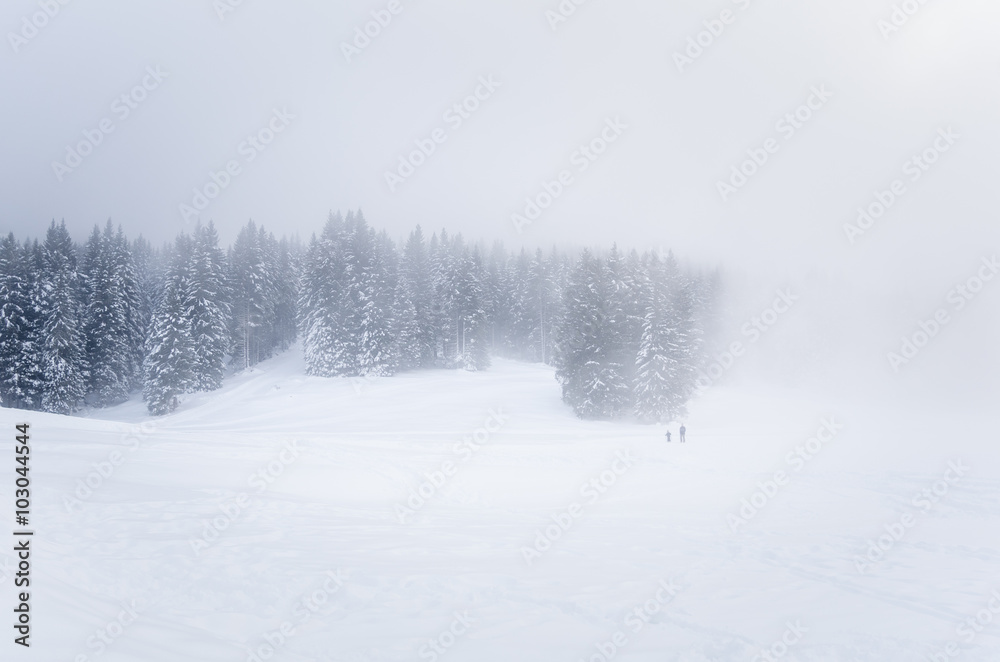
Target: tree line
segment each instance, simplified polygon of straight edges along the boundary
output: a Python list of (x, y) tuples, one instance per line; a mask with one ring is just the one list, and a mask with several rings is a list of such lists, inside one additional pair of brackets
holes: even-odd
[(75, 245), (64, 224), (51, 223), (43, 241), (18, 242), (12, 233), (0, 241), (0, 401), (5, 406), (67, 414), (85, 407), (112, 407), (140, 390), (151, 414), (173, 412), (183, 394), (219, 389), (227, 373), (249, 368), (300, 341), (309, 376), (384, 376), (415, 369), (487, 370), (492, 355), (554, 365), (565, 402), (584, 418), (634, 417), (649, 423), (677, 419), (694, 390), (695, 372), (702, 358), (702, 336), (714, 302), (717, 280), (682, 271), (671, 255), (583, 251), (577, 256), (560, 250), (511, 253), (498, 242), (488, 249), (443, 230), (426, 238), (419, 225), (402, 244), (369, 226), (361, 212), (331, 214), (322, 230), (304, 245), (296, 238), (279, 238), (250, 222), (241, 229), (231, 247), (223, 249), (211, 222), (157, 249), (141, 237), (131, 241), (109, 221), (103, 229), (95, 227), (85, 245)]

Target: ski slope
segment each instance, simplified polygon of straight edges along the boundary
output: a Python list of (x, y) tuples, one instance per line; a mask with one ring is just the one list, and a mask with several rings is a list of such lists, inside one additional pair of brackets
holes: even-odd
[[(332, 661), (433, 660), (573, 662), (584, 660), (720, 662), (775, 659), (841, 661), (956, 659), (1000, 660), (1000, 597), (1000, 491), (995, 416), (902, 403), (894, 408), (870, 398), (860, 402), (738, 385), (714, 388), (692, 403), (687, 444), (665, 443), (663, 427), (579, 421), (562, 405), (551, 368), (498, 360), (487, 373), (425, 372), (371, 380), (305, 378), (299, 352), (291, 351), (231, 379), (219, 393), (192, 396), (171, 416), (151, 419), (137, 400), (84, 419), (0, 409), (0, 421), (13, 439), (14, 423), (31, 422), (33, 490), (32, 649), (25, 651), (5, 637), (2, 658), (58, 662)], [(3, 609), (8, 613), (14, 601), (12, 546), (0, 552)], [(2, 470), (0, 516), (13, 524), (13, 466)], [(885, 534), (882, 551), (865, 560), (870, 542)], [(828, 440), (794, 455), (816, 433)], [(978, 615), (987, 625), (962, 623)]]

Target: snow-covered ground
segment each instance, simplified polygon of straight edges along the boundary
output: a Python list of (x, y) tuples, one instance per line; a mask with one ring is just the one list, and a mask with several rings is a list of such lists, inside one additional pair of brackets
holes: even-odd
[[(218, 393), (190, 397), (175, 415), (152, 420), (137, 401), (81, 419), (0, 409), (0, 422), (12, 437), (16, 422), (32, 423), (34, 503), (33, 633), (30, 653), (4, 640), (2, 658), (47, 661), (226, 661), (535, 660), (749, 661), (765, 649), (774, 660), (1000, 660), (1000, 595), (1000, 488), (995, 417), (907, 403), (828, 401), (798, 393), (734, 386), (714, 388), (692, 403), (687, 444), (665, 443), (664, 428), (579, 421), (562, 403), (550, 368), (497, 360), (487, 373), (426, 372), (370, 381), (305, 378), (299, 352), (291, 351), (231, 380)], [(13, 523), (13, 466), (2, 470), (0, 516)], [(11, 544), (0, 553), (4, 611), (13, 605)], [(811, 450), (793, 453), (826, 426)], [(989, 625), (962, 623), (978, 616)]]

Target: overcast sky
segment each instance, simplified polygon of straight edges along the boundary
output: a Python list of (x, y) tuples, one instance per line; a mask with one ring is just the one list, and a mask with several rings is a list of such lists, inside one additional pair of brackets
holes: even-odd
[[(39, 236), (51, 219), (65, 219), (77, 240), (108, 218), (159, 243), (190, 227), (181, 211), (233, 160), (240, 169), (198, 216), (215, 222), (227, 244), (250, 217), (277, 233), (312, 234), (331, 210), (362, 207), (370, 224), (400, 238), (415, 224), (458, 231), (473, 239), (502, 239), (509, 245), (584, 244), (668, 248), (693, 259), (775, 279), (817, 273), (851, 281), (853, 288), (904, 299), (905, 314), (933, 310), (954, 284), (967, 278), (1000, 244), (996, 215), (1000, 4), (990, 0), (906, 1), (912, 17), (897, 9), (894, 30), (891, 0), (852, 0), (841, 2), (587, 0), (564, 21), (553, 21), (559, 0), (462, 3), (442, 0), (409, 0), (342, 3), (248, 0), (223, 13), (230, 1), (71, 0), (50, 18), (39, 13), (50, 0), (7, 0), (0, 13), (4, 42), (0, 48), (0, 230)], [(898, 179), (905, 188), (881, 218), (850, 244), (843, 228)], [(517, 232), (511, 217), (565, 170), (573, 180), (538, 218)], [(385, 175), (438, 129), (445, 139), (414, 173), (391, 190)], [(725, 202), (717, 184), (770, 139), (778, 148)], [(603, 134), (615, 140), (582, 171), (579, 148)], [(914, 182), (907, 161), (934, 146), (938, 135), (942, 150)], [(362, 48), (344, 53), (374, 16), (392, 20)], [(78, 163), (66, 153), (101, 128), (114, 128)], [(793, 132), (777, 122), (810, 100), (814, 107)], [(713, 28), (701, 53), (678, 66), (677, 56)], [(479, 91), (460, 125), (448, 109)], [(280, 128), (260, 152), (247, 137)], [(985, 334), (982, 351), (998, 356)]]

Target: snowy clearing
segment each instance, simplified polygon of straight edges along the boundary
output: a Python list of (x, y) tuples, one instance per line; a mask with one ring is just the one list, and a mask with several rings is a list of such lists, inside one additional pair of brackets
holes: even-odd
[[(33, 495), (33, 660), (226, 661), (520, 660), (750, 661), (767, 649), (774, 659), (844, 661), (951, 659), (996, 660), (1000, 654), (1000, 628), (962, 623), (1000, 608), (1000, 487), (991, 419), (903, 403), (896, 409), (806, 398), (800, 394), (735, 386), (715, 388), (692, 404), (686, 444), (666, 443), (663, 427), (580, 421), (563, 405), (550, 367), (498, 360), (488, 372), (421, 372), (370, 380), (304, 378), (301, 352), (293, 350), (228, 381), (216, 394), (191, 396), (169, 417), (150, 419), (138, 399), (86, 419), (0, 409), (0, 420), (12, 436), (15, 423), (31, 422)], [(6, 544), (0, 556), (4, 594), (12, 597), (15, 557)], [(794, 454), (817, 433), (828, 441)], [(4, 499), (1, 516), (13, 522), (12, 500)], [(12, 493), (11, 471), (4, 470), (3, 492)], [(883, 535), (881, 554), (868, 548)], [(943, 653), (951, 641), (958, 657)]]

